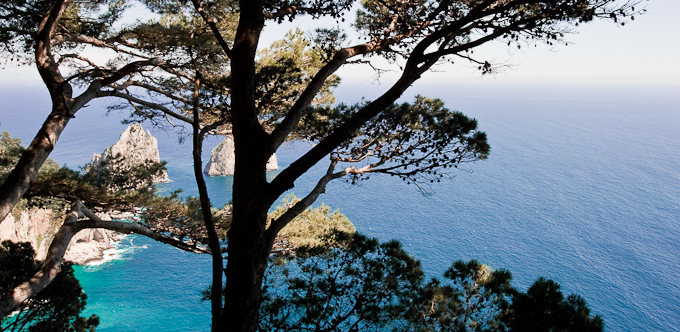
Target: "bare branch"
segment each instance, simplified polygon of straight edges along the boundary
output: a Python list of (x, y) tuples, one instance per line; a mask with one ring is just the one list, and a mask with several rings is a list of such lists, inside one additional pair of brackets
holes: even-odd
[(208, 25), (212, 31), (215, 38), (220, 46), (228, 57), (231, 58), (232, 50), (226, 42), (222, 34), (214, 21), (208, 17), (207, 13), (206, 13), (198, 0), (191, 0), (194, 7), (199, 14)]
[(409, 86), (434, 64), (433, 62), (423, 64), (419, 67), (415, 67), (413, 63), (405, 68), (399, 80), (387, 91), (381, 96), (374, 101), (368, 104), (341, 125), (304, 155), (298, 159), (271, 181), (272, 190), (272, 194), (277, 196), (270, 199), (274, 200), (283, 192), (293, 187), (294, 181), (325, 156), (330, 153), (343, 142), (349, 138), (367, 121), (381, 112), (398, 99)]
[[(52, 39), (53, 44), (57, 45), (65, 43), (74, 43), (85, 44), (101, 48), (109, 49), (121, 54), (125, 54), (142, 59), (151, 59), (153, 56), (146, 55), (129, 50), (130, 49), (134, 49), (138, 46), (125, 42), (119, 36), (112, 38), (102, 40), (94, 37), (77, 34), (60, 34)], [(111, 42), (116, 42), (125, 46), (129, 49), (122, 48)]]
[(324, 193), (327, 184), (332, 180), (348, 174), (347, 170), (343, 170), (342, 172), (334, 173), (333, 172), (338, 161), (332, 161), (327, 170), (326, 174), (318, 181), (316, 185), (308, 195), (291, 207), (277, 219), (272, 221), (269, 227), (266, 231), (266, 237), (273, 243), (279, 231), (289, 223), (303, 211), (314, 203), (320, 194)]
[(138, 81), (132, 81), (131, 85), (141, 87), (149, 91), (152, 91), (174, 100), (188, 105), (190, 102), (187, 98), (183, 98), (165, 90), (160, 88), (160, 87), (148, 84)]
[(133, 95), (116, 91), (108, 90), (110, 91), (101, 91), (97, 92), (96, 97), (116, 97), (124, 99), (129, 101), (135, 103), (142, 105), (146, 107), (155, 109), (160, 111), (176, 119), (183, 121), (187, 123), (193, 123), (192, 119), (172, 111), (163, 105), (146, 101), (133, 96)]
[(118, 70), (113, 72), (111, 75), (105, 78), (93, 81), (88, 87), (86, 91), (74, 99), (69, 111), (71, 115), (73, 115), (88, 102), (97, 96), (97, 93), (100, 92), (101, 88), (115, 83), (119, 80), (129, 75), (134, 73), (147, 66), (156, 66), (162, 63), (158, 58), (153, 58), (145, 61), (138, 61), (130, 63)]

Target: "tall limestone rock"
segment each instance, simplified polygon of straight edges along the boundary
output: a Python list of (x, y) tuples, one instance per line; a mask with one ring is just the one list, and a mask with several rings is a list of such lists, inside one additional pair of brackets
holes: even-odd
[[(210, 159), (203, 172), (209, 176), (220, 176), (233, 175), (234, 171), (235, 149), (232, 135), (227, 135), (224, 140), (213, 149)], [(276, 154), (272, 154), (266, 165), (266, 170), (269, 171), (278, 169), (278, 164)]]
[[(121, 135), (119, 140), (113, 145), (105, 149), (101, 154), (95, 153), (88, 167), (108, 167), (107, 162), (119, 154), (125, 158), (123, 164), (126, 166), (131, 166), (138, 165), (148, 160), (155, 162), (160, 162), (157, 139), (147, 130), (145, 131), (140, 124), (135, 123), (129, 126)], [(170, 182), (167, 172), (163, 170), (163, 174), (153, 178), (154, 182)]]

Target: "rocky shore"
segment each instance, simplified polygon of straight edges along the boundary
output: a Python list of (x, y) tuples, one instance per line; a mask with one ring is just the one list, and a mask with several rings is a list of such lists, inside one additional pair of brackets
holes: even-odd
[[(15, 242), (30, 242), (36, 252), (36, 260), (44, 260), (54, 235), (62, 224), (52, 219), (53, 211), (49, 209), (32, 209), (28, 211), (23, 211), (16, 218), (11, 213), (0, 225), (0, 241), (9, 240)], [(112, 231), (101, 229), (86, 229), (79, 232), (73, 237), (63, 259), (78, 265), (85, 265), (95, 263), (105, 259), (107, 250), (115, 249), (115, 245), (126, 235)], [(100, 218), (104, 220), (112, 220), (108, 214), (100, 214)]]
[(70, 243), (66, 253), (63, 259), (78, 265), (85, 265), (99, 262), (107, 258), (106, 252), (115, 248), (115, 244), (119, 242), (125, 235), (117, 232), (101, 229), (87, 229), (81, 231), (74, 236)]

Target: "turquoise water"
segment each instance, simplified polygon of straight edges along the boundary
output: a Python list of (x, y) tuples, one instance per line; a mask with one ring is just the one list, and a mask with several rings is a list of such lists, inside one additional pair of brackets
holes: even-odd
[[(424, 198), (416, 189), (396, 179), (376, 177), (356, 188), (340, 182), (332, 183), (320, 200), (345, 213), (361, 232), (384, 240), (398, 238), (411, 254), (420, 259), (428, 275), (439, 276), (453, 260), (476, 258), (495, 267), (512, 270), (516, 286), (525, 287), (542, 275), (560, 282), (566, 291), (584, 295), (594, 312), (604, 317), (608, 331), (677, 331), (680, 324), (680, 181), (680, 101), (670, 98), (612, 98), (589, 91), (577, 94), (526, 93), (520, 96), (500, 93), (495, 100), (463, 90), (419, 89), (443, 97), (448, 105), (478, 119), (481, 129), (487, 132), (493, 150), (489, 160), (467, 165), (453, 180), (434, 187), (435, 194)], [(209, 304), (200, 302), (200, 292), (209, 284), (209, 257), (186, 253), (141, 237), (129, 237), (119, 245), (118, 259), (76, 270), (88, 297), (88, 312), (98, 313), (103, 320), (98, 331), (209, 331)], [(52, 156), (57, 162), (80, 166), (117, 139), (124, 126), (117, 123), (118, 113), (103, 119), (101, 107), (94, 105), (78, 114), (66, 130)], [(18, 99), (23, 89), (11, 94), (2, 91), (3, 104), (0, 108), (0, 128), (28, 141), (44, 117), (50, 102), (44, 98)], [(160, 142), (161, 158), (167, 160), (171, 182), (162, 189), (184, 188), (186, 194), (194, 195), (189, 147), (177, 144), (176, 135), (154, 131)], [(214, 206), (221, 206), (231, 198), (231, 177), (209, 178), (209, 184)], [(310, 147), (303, 143), (289, 143), (276, 152), (282, 169)], [(321, 164), (296, 183), (295, 193), (302, 196), (324, 170)], [(338, 94), (341, 100), (349, 100), (353, 91), (345, 90)], [(204, 161), (217, 140), (211, 140), (206, 148)]]

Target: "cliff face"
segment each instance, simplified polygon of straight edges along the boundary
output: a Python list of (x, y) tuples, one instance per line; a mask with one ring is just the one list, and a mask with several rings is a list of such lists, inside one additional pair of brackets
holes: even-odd
[(23, 211), (16, 217), (10, 213), (0, 225), (0, 241), (9, 240), (13, 242), (30, 242), (35, 251), (38, 260), (44, 259), (52, 239), (59, 226), (52, 223), (52, 210), (48, 209), (34, 209), (27, 211)]
[[(234, 173), (235, 150), (234, 145), (233, 136), (227, 135), (225, 139), (217, 146), (212, 151), (211, 158), (204, 170), (204, 173), (209, 176), (220, 176), (233, 175)], [(278, 164), (276, 154), (273, 154), (268, 161), (266, 167), (267, 171), (278, 169)]]
[[(111, 160), (119, 154), (125, 158), (122, 166), (131, 167), (142, 163), (148, 160), (155, 162), (160, 162), (160, 159), (157, 140), (149, 131), (145, 131), (140, 124), (131, 124), (121, 135), (119, 140), (113, 145), (107, 148), (100, 154), (95, 153), (88, 167), (108, 167), (107, 161)], [(163, 174), (154, 178), (154, 182), (170, 182), (166, 172), (164, 170)]]
[(76, 264), (81, 265), (99, 261), (105, 258), (106, 251), (115, 248), (115, 244), (126, 235), (112, 231), (103, 229), (86, 229), (77, 233), (72, 239), (64, 257), (65, 261), (70, 261)]
[[(9, 240), (15, 242), (30, 242), (36, 253), (36, 260), (44, 260), (53, 238), (63, 221), (52, 220), (53, 212), (49, 209), (32, 209), (28, 211), (23, 211), (16, 219), (11, 213), (0, 225), (0, 241)], [(79, 232), (73, 237), (63, 259), (81, 265), (100, 260), (104, 258), (104, 251), (114, 248), (114, 244), (125, 235), (115, 232), (101, 229), (87, 229)]]

